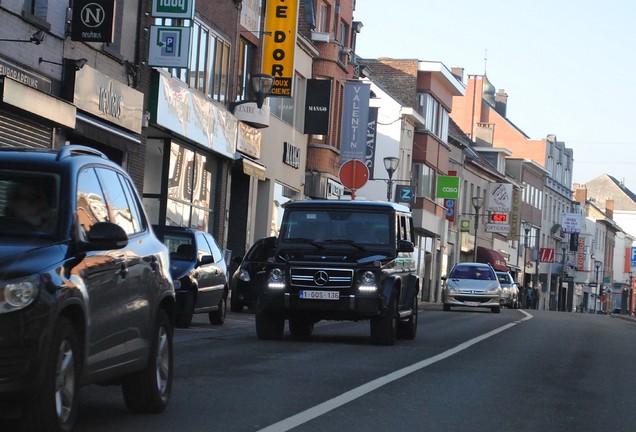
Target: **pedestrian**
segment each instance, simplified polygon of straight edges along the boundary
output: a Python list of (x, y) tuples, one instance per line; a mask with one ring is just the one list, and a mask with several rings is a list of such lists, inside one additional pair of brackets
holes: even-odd
[(532, 287), (526, 287), (526, 308), (531, 309), (533, 308), (533, 300), (534, 296)]

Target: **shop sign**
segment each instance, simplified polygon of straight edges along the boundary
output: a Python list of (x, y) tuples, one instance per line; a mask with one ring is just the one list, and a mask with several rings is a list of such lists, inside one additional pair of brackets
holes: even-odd
[(580, 233), (581, 229), (581, 215), (574, 213), (566, 213), (568, 214), (563, 214), (562, 219), (562, 228), (564, 233)]
[(585, 237), (580, 236), (582, 237), (579, 237), (577, 255), (577, 270), (585, 270)]
[(292, 167), (298, 169), (300, 165), (300, 148), (293, 145), (287, 142), (284, 142), (283, 157), (283, 163)]
[(152, 16), (159, 18), (169, 18), (192, 19), (194, 14), (195, 7), (194, 6), (195, 0), (153, 0), (152, 7)]
[(238, 131), (237, 150), (256, 159), (260, 159), (261, 153), (262, 134), (259, 130), (244, 123), (238, 122)]
[(344, 186), (341, 184), (331, 179), (327, 179), (327, 184), (326, 199), (339, 199), (344, 193)]
[(263, 53), (262, 72), (274, 77), (274, 84), (269, 96), (292, 97), (292, 87), (294, 71), (294, 58), (296, 43), (298, 4), (298, 0), (272, 0), (266, 2), (265, 29), (270, 35), (264, 38), (263, 47)]
[(0, 76), (6, 76), (20, 83), (45, 93), (51, 93), (52, 89), (52, 81), (46, 77), (32, 72), (0, 59)]
[(348, 161), (352, 160), (365, 161), (367, 148), (367, 125), (369, 114), (370, 84), (364, 83), (357, 81), (346, 81), (344, 87), (341, 129), (341, 146), (340, 163), (343, 164)]
[(134, 132), (140, 134), (142, 130), (142, 118), (144, 99), (144, 94), (108, 76), (89, 66), (85, 66), (75, 73), (74, 98), (74, 103), (76, 107), (101, 119), (117, 125)]
[(513, 188), (512, 184), (502, 183), (488, 183), (488, 200), (487, 211), (498, 213), (510, 213), (512, 209), (513, 199)]
[(510, 231), (510, 225), (508, 224), (491, 223), (487, 223), (486, 226), (486, 232), (493, 233), (508, 234)]
[(110, 43), (114, 42), (113, 36), (114, 34), (115, 0), (73, 0), (72, 7), (71, 40), (83, 42), (103, 42)]
[(455, 176), (438, 176), (437, 185), (436, 197), (438, 198), (459, 199), (459, 177)]
[(191, 90), (185, 83), (162, 72), (155, 70), (153, 77), (152, 93), (154, 93), (150, 110), (150, 122), (174, 132), (198, 144), (229, 158), (234, 159), (238, 158), (237, 151), (238, 120), (225, 109), (195, 90)]

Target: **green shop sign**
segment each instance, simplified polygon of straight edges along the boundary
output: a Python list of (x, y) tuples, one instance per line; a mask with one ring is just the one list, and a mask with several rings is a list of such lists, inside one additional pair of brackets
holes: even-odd
[(455, 176), (438, 176), (437, 181), (437, 192), (436, 194), (437, 198), (458, 199), (459, 197), (459, 177)]

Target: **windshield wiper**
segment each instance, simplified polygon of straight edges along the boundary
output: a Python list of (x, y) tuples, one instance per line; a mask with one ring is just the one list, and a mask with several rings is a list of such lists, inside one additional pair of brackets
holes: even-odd
[(351, 245), (355, 247), (360, 250), (367, 250), (367, 248), (363, 246), (362, 246), (353, 240), (347, 239), (329, 239), (331, 240), (327, 240), (323, 241), (326, 243), (335, 244), (346, 244)]
[(324, 249), (324, 245), (312, 239), (301, 237), (294, 237), (292, 238), (288, 238), (284, 239), (284, 241), (289, 242), (297, 242), (308, 243), (314, 246), (314, 247)]

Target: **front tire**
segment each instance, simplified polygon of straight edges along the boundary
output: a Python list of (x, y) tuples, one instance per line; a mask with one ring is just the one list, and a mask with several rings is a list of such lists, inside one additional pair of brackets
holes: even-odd
[(498, 306), (496, 307), (491, 308), (491, 312), (495, 313), (499, 313), (501, 312), (501, 308)]
[(223, 295), (219, 302), (217, 311), (209, 312), (209, 320), (210, 324), (215, 325), (222, 325), (224, 322), (226, 317), (227, 309), (226, 295)]
[(123, 382), (122, 387), (125, 403), (129, 410), (140, 413), (159, 413), (165, 410), (169, 400), (171, 391), (173, 374), (173, 351), (172, 347), (173, 331), (171, 323), (165, 310), (159, 310), (153, 338), (150, 348), (150, 355), (145, 369), (127, 377)]
[(371, 319), (370, 327), (371, 339), (372, 343), (379, 345), (385, 345), (387, 346), (394, 345), (397, 335), (398, 312), (397, 309), (396, 293), (393, 293), (389, 302), (386, 315), (381, 317)]
[(33, 405), (25, 410), (24, 419), (27, 423), (25, 429), (30, 431), (63, 432), (68, 432), (72, 430), (77, 416), (80, 369), (79, 354), (79, 345), (75, 331), (70, 321), (62, 317), (55, 328), (51, 348), (46, 360), (45, 377), (37, 398)]
[(397, 337), (400, 339), (412, 340), (416, 337), (418, 320), (418, 301), (416, 296), (413, 300), (413, 305), (412, 314), (406, 322), (398, 322), (398, 332)]

